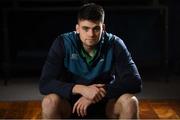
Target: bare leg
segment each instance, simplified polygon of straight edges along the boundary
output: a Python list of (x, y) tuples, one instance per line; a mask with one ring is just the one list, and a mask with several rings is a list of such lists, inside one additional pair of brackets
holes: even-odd
[(106, 108), (106, 114), (108, 118), (112, 118), (117, 119), (117, 118), (122, 119), (138, 119), (139, 117), (139, 107), (137, 98), (134, 95), (130, 94), (124, 94), (120, 96), (117, 100), (113, 99), (108, 101)]
[(44, 119), (55, 118), (68, 118), (71, 114), (71, 107), (69, 103), (64, 99), (63, 99), (59, 96), (55, 94), (50, 94), (48, 95), (43, 98), (42, 105), (42, 116)]

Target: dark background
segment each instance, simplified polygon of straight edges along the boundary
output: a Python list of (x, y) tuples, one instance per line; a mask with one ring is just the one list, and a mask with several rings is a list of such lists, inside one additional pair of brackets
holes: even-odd
[[(24, 77), (40, 76), (41, 70), (45, 60), (48, 51), (53, 41), (59, 34), (75, 30), (76, 18), (76, 14), (78, 7), (88, 1), (76, 0), (1, 0), (0, 3), (0, 51), (0, 77), (4, 78), (19, 77)], [(179, 1), (155, 0), (96, 0), (96, 2), (103, 6), (106, 12), (106, 17), (105, 21), (106, 27), (106, 31), (116, 34), (123, 39), (128, 48), (131, 53), (133, 58), (137, 65), (142, 76), (149, 75), (158, 75), (166, 77), (166, 78), (171, 75), (180, 75), (180, 50), (179, 43), (180, 15), (179, 17), (180, 10), (178, 5)], [(93, 0), (88, 2), (95, 2)]]

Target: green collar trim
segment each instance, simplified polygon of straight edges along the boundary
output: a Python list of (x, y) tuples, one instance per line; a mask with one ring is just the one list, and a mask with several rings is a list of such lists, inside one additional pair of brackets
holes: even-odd
[(92, 55), (88, 55), (90, 54), (83, 49), (85, 48), (81, 48), (81, 55), (85, 58), (87, 63), (89, 64), (87, 65), (91, 65), (92, 61), (94, 58), (97, 52), (97, 50), (98, 49), (94, 48), (91, 54), (93, 55), (91, 56)]

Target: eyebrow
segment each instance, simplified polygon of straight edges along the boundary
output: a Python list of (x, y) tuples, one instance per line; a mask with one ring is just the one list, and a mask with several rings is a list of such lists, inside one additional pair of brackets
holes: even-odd
[(83, 29), (89, 29), (91, 27), (86, 26), (82, 26)]
[[(90, 29), (90, 27), (86, 26), (82, 26), (83, 29)], [(100, 26), (96, 26), (91, 29), (101, 28), (100, 27)]]

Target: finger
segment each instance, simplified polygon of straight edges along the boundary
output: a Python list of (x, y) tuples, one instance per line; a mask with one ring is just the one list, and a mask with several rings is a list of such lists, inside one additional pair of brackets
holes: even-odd
[(83, 118), (84, 116), (84, 105), (82, 103), (80, 106), (80, 114)]
[(84, 116), (88, 115), (87, 114), (87, 106), (84, 106), (83, 113), (84, 111)]
[(77, 112), (78, 116), (81, 116), (80, 111), (80, 102), (77, 106)]
[(102, 97), (99, 93), (95, 98), (95, 101), (98, 102), (102, 99)]
[(99, 89), (102, 93), (106, 94), (106, 90), (103, 88), (99, 88)]
[(106, 92), (105, 91), (103, 88), (99, 88), (98, 90), (98, 94), (96, 95), (96, 99), (95, 99), (97, 102), (101, 100), (105, 95)]
[(100, 91), (101, 100), (105, 95), (105, 94), (101, 92)]
[(106, 85), (104, 84), (94, 84), (95, 86), (99, 88), (100, 87), (104, 87)]
[(100, 94), (102, 98), (106, 95), (106, 91), (102, 88), (100, 88)]
[(73, 109), (72, 113), (76, 113), (74, 112), (76, 111), (78, 102), (76, 102), (73, 107)]

